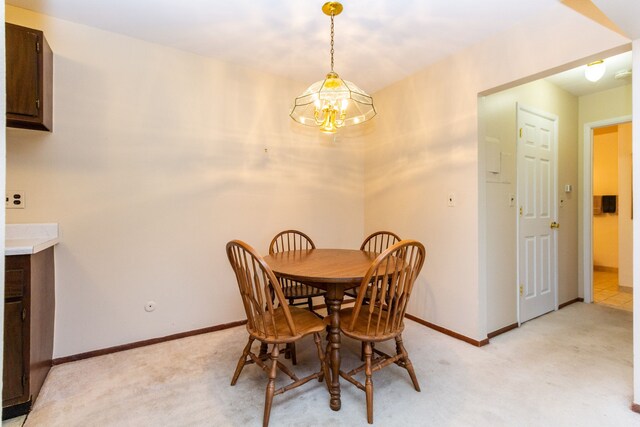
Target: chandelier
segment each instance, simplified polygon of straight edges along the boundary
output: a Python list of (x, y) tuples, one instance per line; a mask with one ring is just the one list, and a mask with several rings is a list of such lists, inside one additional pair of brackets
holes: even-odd
[(314, 83), (296, 98), (290, 115), (293, 120), (304, 125), (319, 127), (322, 132), (329, 133), (335, 133), (338, 128), (362, 123), (377, 115), (371, 97), (352, 82), (342, 79), (334, 70), (334, 17), (340, 14), (344, 8), (340, 2), (326, 2), (322, 8), (323, 12), (331, 18), (330, 46), (331, 64), (331, 70), (324, 79)]

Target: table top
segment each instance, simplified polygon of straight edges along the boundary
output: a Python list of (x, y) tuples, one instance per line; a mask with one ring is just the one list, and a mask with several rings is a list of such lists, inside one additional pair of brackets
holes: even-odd
[(304, 283), (315, 284), (337, 284), (356, 285), (360, 283), (374, 260), (380, 254), (373, 252), (368, 252), (359, 250), (337, 249), (311, 249), (309, 250), (302, 250), (281, 252), (264, 257), (265, 261), (277, 275)]

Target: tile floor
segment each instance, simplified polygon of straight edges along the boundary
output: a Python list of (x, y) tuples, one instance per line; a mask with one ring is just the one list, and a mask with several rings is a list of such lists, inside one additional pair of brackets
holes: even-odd
[(633, 294), (629, 292), (621, 291), (618, 285), (618, 272), (600, 271), (594, 271), (593, 276), (593, 285), (594, 303), (603, 305), (628, 311), (632, 311), (633, 303)]

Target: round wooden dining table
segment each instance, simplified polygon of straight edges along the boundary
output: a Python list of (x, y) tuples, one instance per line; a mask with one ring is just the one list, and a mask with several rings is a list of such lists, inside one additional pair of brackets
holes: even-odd
[(360, 250), (334, 249), (311, 249), (307, 250), (286, 251), (265, 256), (264, 259), (277, 276), (297, 281), (325, 290), (325, 300), (331, 323), (328, 327), (328, 338), (330, 349), (331, 382), (329, 386), (330, 394), (330, 408), (336, 411), (341, 407), (339, 375), (340, 363), (340, 322), (339, 311), (344, 298), (344, 290), (359, 286), (372, 263), (379, 254)]

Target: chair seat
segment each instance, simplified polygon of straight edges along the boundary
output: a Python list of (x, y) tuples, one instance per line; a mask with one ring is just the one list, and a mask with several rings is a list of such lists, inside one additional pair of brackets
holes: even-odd
[(288, 285), (281, 288), (286, 299), (292, 298), (296, 299), (300, 298), (304, 298), (320, 296), (324, 295), (326, 291), (298, 282), (290, 281)]
[(282, 307), (279, 307), (274, 310), (275, 320), (275, 332), (273, 328), (273, 322), (269, 320), (266, 326), (267, 334), (264, 336), (252, 333), (247, 327), (249, 334), (260, 341), (270, 344), (277, 343), (289, 343), (297, 340), (304, 336), (317, 332), (322, 332), (325, 328), (324, 322), (311, 312), (307, 310), (292, 306), (288, 306), (295, 325), (297, 334), (292, 335), (287, 323)]
[[(345, 308), (339, 312), (340, 318), (340, 328), (342, 333), (350, 337), (361, 341), (378, 342), (385, 341), (398, 335), (404, 330), (404, 322), (399, 328), (392, 332), (385, 334), (375, 334), (375, 330), (370, 329), (375, 327), (374, 322), (369, 326), (369, 305), (362, 305), (354, 326), (353, 330), (346, 330), (351, 323), (354, 312), (354, 307)], [(380, 320), (380, 324), (383, 325), (389, 313), (383, 310)], [(376, 319), (379, 313), (379, 309), (375, 307), (373, 315)], [(369, 327), (369, 331), (366, 330)]]

